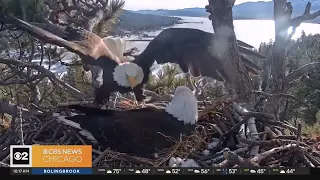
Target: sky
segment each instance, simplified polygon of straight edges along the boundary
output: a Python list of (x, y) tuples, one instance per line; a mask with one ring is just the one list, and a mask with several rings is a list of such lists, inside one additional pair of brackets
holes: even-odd
[[(125, 0), (125, 5), (124, 9), (131, 10), (152, 9), (150, 10), (159, 9), (180, 9), (194, 7), (203, 7), (203, 8), (208, 4), (208, 0)], [(270, 0), (236, 0), (235, 4), (240, 4), (242, 3), (252, 1), (250, 2), (259, 1), (272, 1)]]

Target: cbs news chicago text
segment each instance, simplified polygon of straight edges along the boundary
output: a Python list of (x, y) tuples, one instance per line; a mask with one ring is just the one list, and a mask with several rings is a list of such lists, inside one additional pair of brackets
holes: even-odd
[(10, 145), (10, 168), (31, 168), (31, 174), (92, 174), (92, 145)]
[[(310, 169), (306, 168), (265, 168), (261, 167), (225, 168), (176, 168), (162, 167), (156, 168), (142, 167), (119, 169), (97, 168), (92, 168), (92, 145), (10, 145), (10, 167), (8, 173), (15, 175), (21, 175), (25, 174), (32, 175), (85, 175), (96, 174), (96, 175), (119, 174), (127, 175), (142, 174), (154, 175), (173, 174), (177, 175), (181, 174), (184, 175), (194, 175), (198, 174), (207, 175), (269, 175), (269, 174), (276, 175), (290, 175), (288, 174), (306, 175), (310, 174)], [(319, 169), (313, 168), (312, 171), (317, 174), (319, 173)]]

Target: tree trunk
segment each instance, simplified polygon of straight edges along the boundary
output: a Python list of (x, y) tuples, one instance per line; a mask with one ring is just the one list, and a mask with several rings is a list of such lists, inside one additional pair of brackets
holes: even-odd
[[(283, 88), (284, 72), (284, 65), (286, 54), (286, 45), (288, 38), (288, 29), (291, 16), (286, 10), (287, 4), (286, 0), (275, 0), (274, 3), (274, 11), (275, 33), (275, 40), (273, 48), (273, 51), (271, 59), (271, 78), (270, 85), (272, 90), (271, 93), (275, 94), (283, 92), (284, 86)], [(266, 112), (274, 114), (274, 113), (279, 114), (280, 108), (283, 104), (280, 102), (281, 98), (272, 98), (271, 96), (266, 107)]]
[[(209, 16), (209, 20), (211, 18), (214, 31), (216, 35), (216, 38), (213, 53), (214, 51), (218, 59), (220, 59), (224, 69), (226, 73), (226, 80), (231, 86), (231, 88), (235, 90), (236, 94), (243, 94), (251, 91), (253, 87), (247, 71), (245, 67), (240, 59), (238, 47), (236, 38), (234, 30), (233, 21), (232, 8), (235, 2), (233, 1), (209, 0), (209, 6), (205, 7), (211, 12), (211, 16)], [(246, 98), (245, 101), (249, 102), (251, 98)]]

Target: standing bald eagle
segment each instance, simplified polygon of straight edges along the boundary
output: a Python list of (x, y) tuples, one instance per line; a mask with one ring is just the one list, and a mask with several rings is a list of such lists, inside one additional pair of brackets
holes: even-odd
[[(127, 64), (131, 64), (135, 63), (140, 68), (136, 68), (137, 72), (130, 72), (135, 77), (128, 80), (125, 75), (122, 76), (118, 75), (123, 79), (119, 79), (118, 82), (122, 81), (122, 84), (130, 84), (134, 89), (137, 101), (142, 101), (144, 97), (142, 94), (143, 90), (143, 86), (148, 80), (150, 72), (150, 68), (156, 60), (157, 64), (172, 63), (177, 63), (185, 74), (189, 72), (194, 76), (205, 76), (210, 77), (219, 81), (224, 81), (226, 78), (226, 74), (221, 63), (218, 61), (219, 54), (213, 50), (219, 48), (220, 44), (215, 41), (215, 34), (196, 29), (184, 28), (169, 28), (164, 30), (152, 40), (143, 52), (138, 56), (136, 56), (135, 60)], [(260, 58), (265, 58), (264, 56), (246, 48), (254, 48), (238, 39), (238, 46), (240, 53), (253, 56)], [(243, 62), (249, 73), (255, 75), (259, 75), (261, 68), (242, 55), (240, 55)], [(140, 72), (142, 68), (143, 72)]]
[[(20, 29), (27, 32), (41, 41), (63, 47), (70, 51), (79, 55), (84, 63), (84, 68), (87, 72), (89, 68), (96, 69), (92, 71), (98, 73), (93, 75), (96, 77), (92, 79), (95, 80), (94, 86), (98, 89), (95, 89), (95, 103), (102, 104), (104, 100), (109, 98), (111, 92), (117, 91), (121, 93), (129, 92), (134, 88), (130, 88), (130, 86), (137, 82), (141, 82), (139, 78), (137, 78), (133, 81), (133, 76), (143, 74), (141, 68), (135, 64), (129, 63), (122, 63), (119, 57), (118, 57), (110, 51), (102, 39), (97, 35), (84, 29), (76, 29), (69, 26), (63, 30), (57, 26), (51, 25), (63, 32), (64, 33), (59, 33), (64, 37), (60, 37), (48, 31), (24, 21), (9, 15), (4, 18), (6, 23), (15, 25)], [(139, 90), (137, 94), (141, 94)], [(101, 68), (101, 67), (103, 67), (103, 72)], [(123, 81), (124, 77), (126, 81)]]
[[(225, 74), (224, 69), (217, 59), (217, 52), (212, 52), (212, 48), (220, 44), (215, 44), (215, 34), (195, 29), (181, 28), (170, 28), (164, 30), (150, 42), (146, 49), (131, 63), (129, 62), (123, 63), (117, 58), (111, 52), (100, 37), (93, 33), (82, 29), (77, 29), (69, 27), (65, 29), (66, 32), (62, 38), (53, 34), (50, 32), (26, 22), (12, 16), (6, 16), (6, 23), (11, 23), (42, 41), (64, 47), (70, 51), (81, 56), (83, 63), (93, 65), (91, 68), (95, 68), (98, 75), (96, 75), (95, 103), (101, 104), (110, 97), (110, 93), (116, 91), (123, 93), (133, 91), (137, 101), (142, 101), (145, 97), (143, 94), (143, 85), (147, 83), (150, 72), (150, 68), (155, 60), (160, 64), (169, 62), (173, 63), (177, 63), (184, 72), (190, 72), (194, 76), (208, 76), (220, 81), (224, 80)], [(257, 74), (261, 69), (243, 56), (240, 57), (251, 74)], [(254, 55), (258, 57), (264, 57), (242, 46), (250, 46), (245, 43), (238, 40), (239, 48), (241, 53), (249, 55)]]
[(167, 137), (171, 137), (178, 141), (180, 134), (189, 134), (193, 132), (198, 118), (198, 110), (197, 99), (191, 90), (184, 86), (176, 87), (172, 100), (165, 109), (159, 109), (151, 107), (126, 111), (104, 110), (96, 108), (77, 105), (71, 105), (66, 107), (75, 110), (85, 115), (76, 115), (72, 117), (59, 116), (57, 120), (79, 129), (87, 131), (92, 134), (88, 136), (89, 140), (94, 138), (101, 146), (108, 147), (114, 150), (134, 154), (140, 156), (146, 156), (159, 150), (171, 147), (172, 142), (168, 141)]

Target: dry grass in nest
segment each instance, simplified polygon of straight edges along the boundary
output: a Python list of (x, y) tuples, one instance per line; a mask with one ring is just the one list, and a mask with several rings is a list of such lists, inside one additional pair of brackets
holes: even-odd
[(200, 134), (199, 132), (195, 132), (195, 133), (189, 136), (182, 136), (179, 141), (174, 141), (169, 137), (165, 137), (174, 144), (173, 146), (167, 149), (157, 152), (154, 157), (146, 158), (139, 157), (135, 156), (131, 156), (124, 153), (121, 153), (109, 150), (105, 150), (103, 154), (104, 158), (98, 161), (96, 165), (98, 167), (130, 167), (134, 166), (153, 167), (159, 167), (168, 166), (168, 162), (171, 157), (176, 157), (187, 158), (193, 156), (190, 154), (197, 154), (198, 152), (202, 152), (205, 148), (206, 143), (203, 139), (205, 134)]
[[(199, 118), (195, 133), (189, 136), (182, 136), (178, 141), (174, 141), (170, 138), (166, 137), (168, 141), (172, 141), (172, 147), (158, 152), (156, 156), (145, 158), (135, 156), (109, 150), (105, 150), (102, 152), (97, 149), (93, 149), (93, 167), (109, 167), (113, 168), (126, 167), (160, 167), (167, 166), (171, 157), (176, 157), (193, 159), (202, 167), (233, 167), (233, 165), (243, 166), (247, 167), (248, 163), (255, 166), (285, 166), (320, 167), (319, 138), (315, 137), (307, 136), (301, 132), (301, 127), (295, 127), (285, 122), (281, 122), (268, 118), (264, 113), (250, 112), (250, 117), (255, 116), (255, 123), (259, 136), (259, 140), (252, 139), (247, 135), (241, 136), (239, 129), (241, 124), (247, 122), (245, 116), (235, 110), (232, 105), (220, 103), (206, 107), (203, 111), (200, 111)], [(81, 136), (72, 128), (58, 122), (53, 118), (51, 113), (39, 115), (37, 120), (25, 118), (23, 122), (23, 134), (25, 144), (44, 144), (67, 145), (77, 145), (88, 144), (85, 138)], [(1, 148), (4, 149), (11, 144), (16, 144), (20, 132), (17, 130), (10, 134), (11, 130), (2, 134), (0, 141)], [(219, 139), (219, 148), (210, 149), (210, 154), (206, 155), (202, 151), (206, 149), (213, 138)], [(8, 163), (7, 158), (10, 152), (4, 151), (0, 151), (0, 160), (4, 163)], [(248, 156), (252, 146), (259, 146), (259, 150), (258, 154), (252, 157)], [(117, 109), (132, 109), (131, 102), (118, 104)], [(10, 129), (10, 122), (6, 119), (3, 126)], [(223, 154), (222, 150), (230, 148), (228, 152)], [(58, 111), (62, 114), (69, 114), (64, 112)]]

